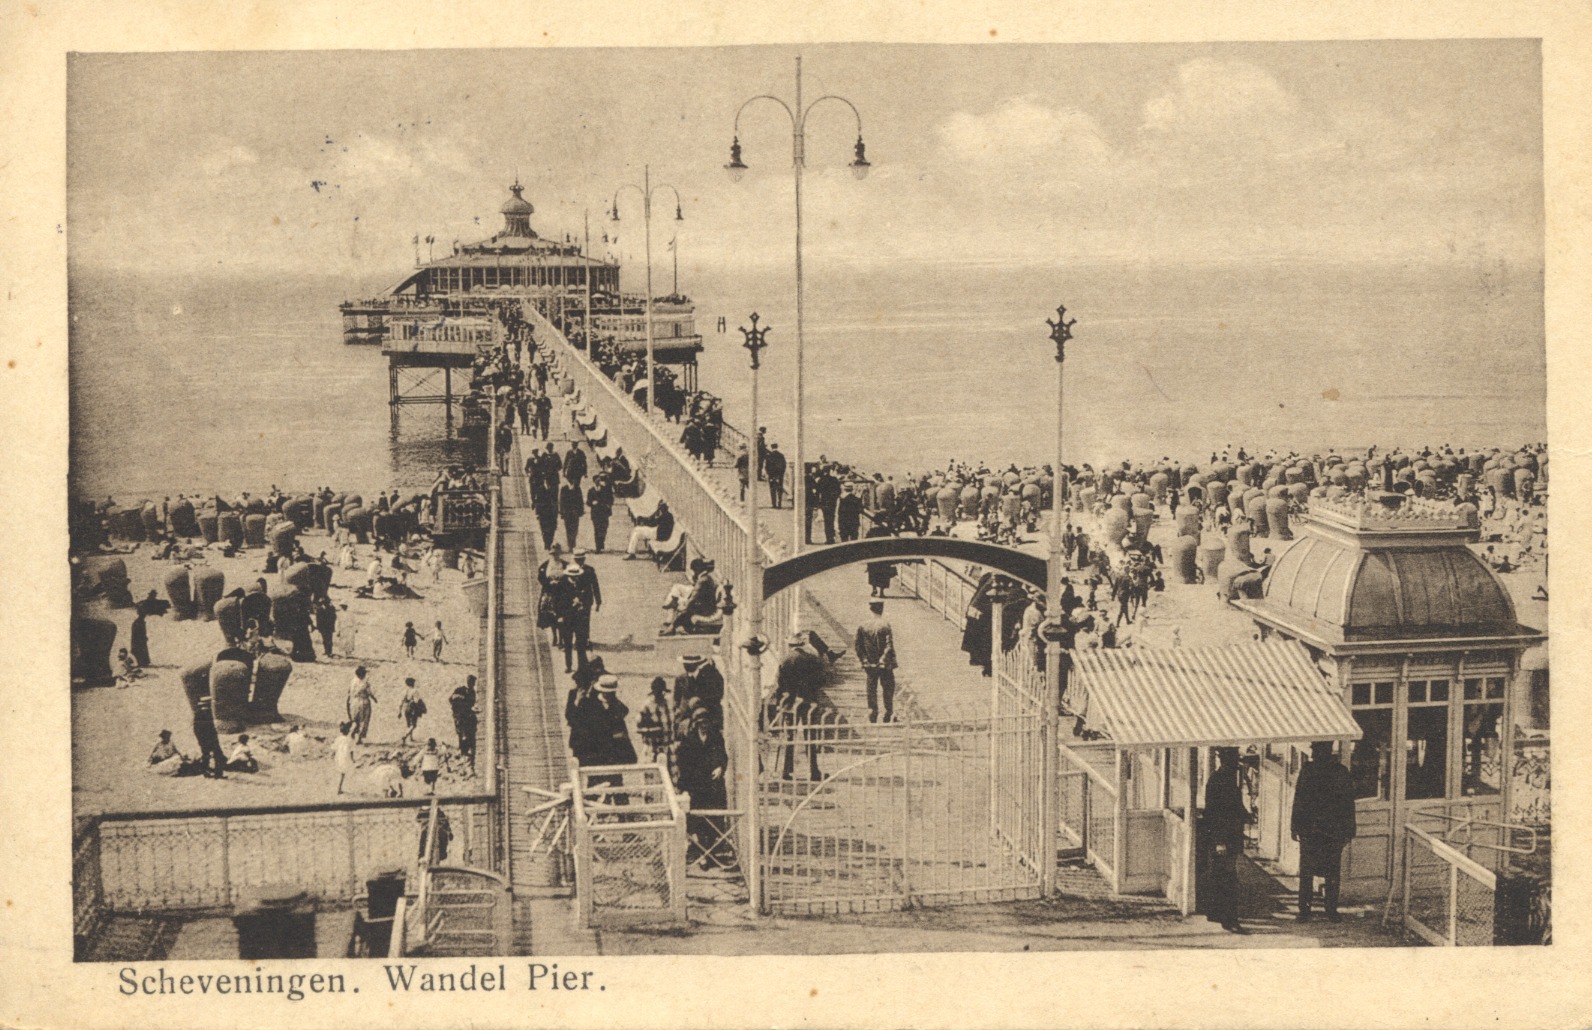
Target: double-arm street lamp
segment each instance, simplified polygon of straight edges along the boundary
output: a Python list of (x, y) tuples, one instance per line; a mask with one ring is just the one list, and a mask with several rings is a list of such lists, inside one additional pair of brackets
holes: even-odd
[(614, 221), (620, 221), (618, 202), (619, 194), (628, 189), (634, 189), (642, 198), (645, 232), (646, 289), (645, 308), (647, 371), (646, 405), (649, 416), (655, 410), (654, 395), (656, 379), (654, 363), (653, 298), (650, 233), (653, 194), (658, 190), (667, 189), (673, 194), (676, 201), (675, 221), (683, 221), (680, 195), (675, 187), (666, 183), (654, 184), (650, 183), (650, 166), (644, 166), (644, 182), (639, 186), (632, 183), (623, 184), (615, 191), (609, 218)]
[[(796, 327), (794, 396), (795, 410), (794, 435), (790, 455), (794, 470), (792, 491), (794, 525), (793, 554), (801, 552), (806, 530), (806, 469), (803, 444), (804, 385), (803, 380), (804, 332), (804, 289), (802, 243), (803, 206), (802, 197), (806, 125), (811, 111), (824, 101), (834, 101), (845, 105), (855, 115), (858, 135), (854, 148), (854, 159), (849, 166), (858, 179), (865, 177), (870, 167), (865, 154), (860, 115), (851, 101), (837, 95), (825, 94), (803, 106), (801, 58), (796, 57), (795, 104), (788, 104), (779, 97), (768, 94), (754, 96), (743, 102), (736, 114), (729, 163), (724, 166), (734, 181), (740, 181), (749, 167), (743, 162), (739, 134), (739, 119), (748, 106), (758, 100), (769, 100), (779, 105), (789, 117), (792, 131), (795, 213)], [(755, 420), (750, 430), (755, 433), (757, 426)]]

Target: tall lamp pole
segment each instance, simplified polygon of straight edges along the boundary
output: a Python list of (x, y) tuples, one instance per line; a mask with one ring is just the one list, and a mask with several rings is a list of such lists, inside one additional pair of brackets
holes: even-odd
[[(803, 444), (804, 382), (804, 289), (802, 235), (803, 213), (803, 172), (805, 165), (805, 127), (811, 110), (825, 101), (836, 101), (848, 107), (856, 118), (858, 135), (854, 148), (854, 159), (849, 166), (858, 179), (864, 178), (871, 166), (866, 158), (860, 115), (852, 102), (838, 95), (826, 94), (803, 106), (801, 58), (796, 57), (795, 104), (788, 104), (777, 96), (766, 94), (754, 96), (742, 103), (735, 116), (730, 162), (724, 166), (734, 181), (740, 181), (749, 167), (742, 162), (742, 150), (739, 141), (739, 120), (742, 112), (756, 100), (769, 100), (778, 104), (789, 117), (793, 132), (792, 142), (795, 209), (796, 333), (794, 391), (794, 434), (790, 460), (794, 470), (792, 493), (794, 528), (792, 554), (800, 553), (805, 538), (806, 522), (806, 472)], [(755, 433), (757, 426), (755, 418), (751, 429)]]
[(1060, 615), (1061, 581), (1064, 570), (1062, 500), (1064, 468), (1063, 461), (1064, 360), (1066, 343), (1072, 339), (1072, 328), (1076, 323), (1076, 318), (1067, 319), (1065, 306), (1058, 306), (1056, 320), (1045, 319), (1050, 328), (1050, 339), (1055, 345), (1055, 358), (1057, 370), (1057, 411), (1056, 444), (1052, 491), (1052, 520), (1050, 543), (1049, 609), (1052, 615)]
[[(1065, 569), (1062, 503), (1063, 484), (1064, 374), (1065, 346), (1071, 338), (1076, 319), (1067, 319), (1065, 306), (1058, 306), (1056, 320), (1046, 320), (1050, 328), (1050, 340), (1054, 343), (1057, 372), (1057, 421), (1055, 463), (1053, 473), (1047, 611), (1049, 630), (1046, 634), (1046, 675), (1042, 706), (1040, 840), (1049, 842), (1055, 839), (1055, 769), (1056, 741), (1059, 731), (1059, 710), (1062, 674), (1061, 638), (1067, 613), (1062, 610), (1062, 581)], [(1041, 867), (1041, 891), (1048, 897), (1055, 887), (1054, 851)]]
[(646, 327), (647, 383), (646, 401), (649, 418), (654, 411), (655, 371), (654, 353), (652, 269), (650, 235), (653, 195), (656, 190), (667, 189), (674, 194), (676, 202), (676, 221), (683, 221), (680, 195), (675, 187), (666, 183), (654, 185), (650, 183), (650, 166), (644, 166), (644, 185), (622, 184), (615, 192), (610, 216), (612, 221), (619, 221), (618, 196), (626, 189), (635, 189), (642, 198), (643, 203), (646, 273), (645, 319)]
[[(746, 504), (749, 544), (745, 594), (748, 611), (748, 639), (742, 644), (749, 657), (749, 702), (744, 708), (743, 729), (746, 735), (742, 753), (746, 760), (737, 771), (740, 776), (756, 778), (756, 766), (752, 756), (757, 756), (762, 704), (762, 655), (767, 648), (762, 633), (764, 599), (763, 580), (763, 559), (760, 537), (756, 456), (749, 450), (747, 454), (747, 475)], [(756, 425), (758, 411), (760, 354), (768, 345), (765, 338), (771, 327), (759, 327), (759, 316), (755, 312), (750, 316), (751, 328), (739, 327), (745, 339), (743, 345), (750, 352), (752, 425)], [(741, 796), (752, 798), (744, 807), (742, 842), (757, 842), (754, 847), (761, 848), (756, 783)], [(760, 854), (742, 856), (743, 867), (747, 873), (753, 910), (761, 910)]]

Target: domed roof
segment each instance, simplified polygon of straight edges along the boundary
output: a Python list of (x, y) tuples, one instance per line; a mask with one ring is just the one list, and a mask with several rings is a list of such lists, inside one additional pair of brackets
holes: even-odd
[(529, 215), (534, 213), (534, 206), (522, 197), (523, 187), (517, 180), (510, 188), (513, 195), (501, 208), (500, 212), (505, 215)]
[(1507, 591), (1477, 555), (1462, 544), (1423, 548), (1367, 548), (1322, 536), (1310, 535), (1299, 540), (1278, 558), (1265, 586), (1266, 608), (1286, 610), (1339, 630), (1345, 640), (1517, 632), (1516, 612)]

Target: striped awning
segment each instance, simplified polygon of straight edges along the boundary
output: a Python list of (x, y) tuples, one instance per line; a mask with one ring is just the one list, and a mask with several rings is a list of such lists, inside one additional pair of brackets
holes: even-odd
[(1086, 725), (1121, 746), (1218, 746), (1359, 738), (1360, 731), (1338, 689), (1315, 666), (1304, 647), (1296, 641), (1272, 641), (1202, 649), (1102, 649), (1076, 652), (1067, 695), (1068, 707), (1083, 718)]

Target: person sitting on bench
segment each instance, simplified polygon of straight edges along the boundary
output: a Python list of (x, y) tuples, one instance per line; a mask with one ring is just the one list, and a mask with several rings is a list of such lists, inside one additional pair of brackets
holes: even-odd
[[(689, 564), (690, 579), (671, 585), (661, 606), (664, 610), (678, 614), (682, 609), (690, 596), (696, 579), (700, 572), (704, 558), (692, 558)], [(665, 619), (663, 626), (666, 631), (673, 621), (674, 615)]]
[(712, 631), (722, 627), (723, 622), (719, 612), (719, 585), (714, 575), (715, 563), (710, 559), (698, 559), (693, 562), (695, 568), (695, 577), (689, 593), (665, 633), (670, 634)]
[(655, 512), (649, 516), (638, 516), (634, 519), (635, 525), (627, 545), (626, 560), (633, 560), (639, 556), (638, 548), (645, 543), (649, 553), (655, 553), (655, 545), (667, 544), (673, 536), (675, 525), (674, 517), (666, 502), (660, 500)]

